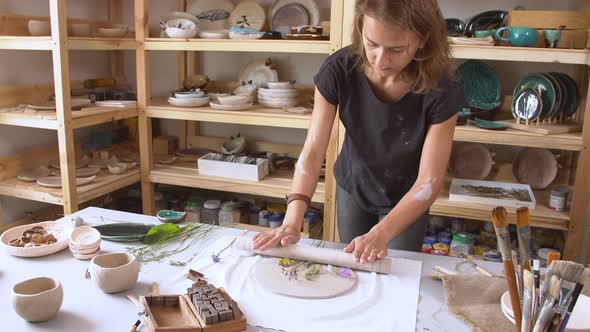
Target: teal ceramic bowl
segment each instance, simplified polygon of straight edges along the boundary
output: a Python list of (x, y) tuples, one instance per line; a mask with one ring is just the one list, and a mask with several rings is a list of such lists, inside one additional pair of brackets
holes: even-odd
[[(463, 89), (465, 99), (469, 107), (471, 108), (474, 115), (481, 118), (477, 113), (484, 111), (494, 111), (501, 103), (501, 92), (500, 83), (497, 77), (490, 67), (478, 60), (468, 60), (460, 66), (457, 70)], [(486, 117), (488, 120), (490, 117)]]
[(475, 31), (475, 37), (479, 38), (483, 38), (488, 37), (492, 35), (492, 31), (490, 30), (477, 30), (479, 31)]
[(157, 217), (161, 222), (168, 223), (177, 223), (182, 221), (186, 218), (187, 214), (186, 212), (182, 212), (169, 210), (162, 210), (157, 213)]

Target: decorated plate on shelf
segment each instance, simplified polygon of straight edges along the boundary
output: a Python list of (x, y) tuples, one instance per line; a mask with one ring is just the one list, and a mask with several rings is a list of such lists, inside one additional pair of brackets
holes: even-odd
[(567, 96), (567, 92), (565, 87), (563, 83), (560, 79), (553, 75), (549, 73), (543, 73), (542, 75), (546, 77), (553, 85), (556, 91), (555, 104), (553, 108), (551, 109), (549, 114), (547, 115), (549, 118), (558, 117), (560, 112), (562, 111), (566, 102)]
[(558, 161), (553, 153), (549, 150), (541, 148), (523, 148), (517, 155), (513, 162), (512, 173), (519, 183), (528, 184), (530, 185), (532, 189), (544, 189), (550, 185), (556, 178), (559, 167)]
[[(43, 104), (31, 104), (27, 105), (27, 108), (38, 110), (56, 110), (56, 103), (55, 101), (51, 101)], [(92, 101), (88, 99), (82, 99), (74, 98), (72, 99), (71, 100), (71, 106), (72, 110), (77, 110), (92, 104)]]
[(250, 109), (253, 105), (252, 103), (243, 104), (229, 105), (219, 104), (211, 102), (210, 105), (213, 109), (219, 110), (230, 111), (241, 111)]
[(272, 81), (278, 81), (278, 75), (277, 71), (273, 69), (269, 58), (264, 60), (256, 60), (249, 63), (242, 69), (239, 75), (238, 82), (247, 82), (252, 81), (252, 83), (257, 85), (259, 88), (267, 86), (267, 82)]
[[(37, 184), (38, 184), (45, 187), (54, 188), (60, 188), (62, 187), (62, 183), (61, 176), (47, 176), (49, 177), (44, 177), (37, 180)], [(76, 186), (80, 186), (88, 184), (93, 181), (96, 177), (97, 176), (89, 176), (91, 177), (81, 178), (76, 178)]]
[(281, 7), (277, 9), (272, 17), (272, 21), (269, 22), (271, 27), (271, 31), (278, 31), (284, 36), (290, 33), (291, 27), (296, 27), (309, 25), (309, 16), (307, 10), (301, 4), (292, 3)]
[(525, 88), (521, 90), (514, 96), (512, 106), (512, 114), (515, 119), (520, 119), (523, 123), (529, 120), (529, 122), (536, 121), (539, 117), (541, 113), (543, 107), (543, 103), (541, 98), (537, 91), (531, 88)]
[(252, 0), (246, 0), (239, 3), (231, 13), (229, 19), (231, 26), (239, 26), (251, 28), (260, 32), (265, 23), (266, 19), (266, 15), (264, 9), (256, 1)]
[(232, 1), (228, 0), (191, 0), (187, 7), (187, 12), (195, 16), (199, 19), (199, 26), (201, 30), (221, 30), (229, 28), (231, 25), (229, 19), (231, 12), (234, 10), (235, 6)]
[[(275, 29), (274, 22), (274, 17), (279, 11), (282, 7), (289, 6), (297, 5), (303, 7), (307, 13), (308, 17), (308, 23), (303, 25), (319, 25), (320, 21), (320, 12), (318, 4), (313, 0), (276, 0), (270, 9), (269, 20), (271, 23), (271, 28)], [(278, 15), (284, 16), (291, 13), (295, 14), (297, 13), (291, 9), (287, 13), (283, 14), (279, 13)], [(287, 33), (291, 31), (290, 30), (285, 32)], [(303, 14), (296, 14), (301, 16)], [(300, 18), (296, 20), (302, 20)], [(280, 24), (280, 20), (278, 23)]]
[(546, 76), (539, 74), (530, 74), (525, 77), (518, 82), (514, 88), (513, 95), (516, 96), (521, 89), (526, 88), (531, 88), (539, 93), (541, 97), (542, 103), (542, 108), (540, 116), (541, 120), (545, 119), (551, 112), (555, 106), (556, 98), (556, 90), (553, 84)]
[(566, 91), (566, 100), (563, 106), (562, 112), (564, 119), (568, 119), (577, 111), (579, 104), (580, 98), (576, 81), (568, 75), (564, 73), (558, 72), (549, 73), (562, 82)]

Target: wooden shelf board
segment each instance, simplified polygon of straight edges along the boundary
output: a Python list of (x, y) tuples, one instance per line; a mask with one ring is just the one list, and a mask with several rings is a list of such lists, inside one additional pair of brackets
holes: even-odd
[(135, 50), (139, 44), (135, 39), (131, 38), (115, 38), (93, 37), (69, 37), (67, 41), (67, 45), (68, 49), (73, 50)]
[(472, 125), (464, 125), (455, 127), (454, 140), (457, 141), (474, 142), (517, 146), (536, 147), (543, 148), (576, 151), (583, 151), (584, 145), (581, 132), (573, 133), (550, 135), (545, 135), (512, 129), (508, 129), (501, 131), (494, 131), (482, 129)]
[[(490, 205), (468, 203), (462, 202), (449, 201), (448, 194), (448, 184), (441, 192), (436, 200), (430, 209), (430, 214), (443, 216), (456, 217), (486, 221), (491, 221), (491, 212), (494, 206)], [(548, 197), (549, 193), (546, 191), (534, 191), (536, 201), (536, 208), (530, 210), (531, 225), (535, 227), (547, 228), (568, 231), (568, 224), (570, 220), (569, 211), (557, 212), (548, 208)], [(508, 212), (511, 224), (516, 222), (515, 208), (506, 208)]]
[[(72, 112), (72, 124), (73, 128), (80, 128), (127, 118), (136, 117), (138, 112), (136, 107), (127, 107), (123, 108), (115, 107), (89, 107), (81, 110)], [(13, 112), (8, 112), (0, 113), (0, 124), (37, 128), (57, 130), (58, 125), (55, 111), (40, 111), (35, 113)]]
[(464, 45), (451, 44), (452, 57), (459, 59), (477, 59), (488, 60), (511, 61), (531, 62), (552, 63), (577, 64), (585, 65), (590, 64), (590, 51), (581, 49), (560, 49), (540, 48), (518, 47), (494, 46)]
[(29, 36), (0, 36), (0, 49), (9, 50), (53, 50), (53, 45), (52, 40), (50, 36), (33, 37)]
[(148, 38), (145, 42), (145, 46), (146, 50), (170, 50), (193, 51), (226, 51), (249, 52), (273, 52), (329, 54), (332, 50), (330, 40), (322, 41), (284, 40), (248, 40), (226, 39), (183, 39), (161, 38)]
[[(275, 172), (259, 181), (249, 181), (218, 177), (200, 175), (195, 162), (177, 162), (176, 164), (168, 166), (160, 165), (154, 165), (154, 168), (150, 171), (149, 178), (150, 182), (173, 185), (222, 191), (249, 194), (270, 197), (284, 198), (290, 189), (292, 180), (292, 172)], [(324, 203), (325, 187), (323, 182), (320, 182), (317, 187), (316, 192), (312, 198), (312, 202)]]
[[(140, 170), (137, 168), (120, 175), (114, 175), (104, 170), (99, 173), (95, 180), (89, 184), (77, 188), (79, 204), (135, 183), (140, 182)], [(5, 180), (0, 181), (0, 195), (20, 198), (48, 203), (59, 205), (63, 205), (62, 188), (49, 188), (41, 186), (33, 182), (24, 182), (14, 178)]]
[(146, 113), (147, 117), (182, 120), (200, 121), (226, 123), (278, 127), (307, 129), (311, 118), (311, 114), (303, 115), (289, 113), (279, 109), (271, 109), (256, 105), (251, 109), (244, 111), (224, 111), (216, 110), (210, 107), (189, 108), (172, 106), (166, 102), (154, 101), (151, 106), (148, 106)]

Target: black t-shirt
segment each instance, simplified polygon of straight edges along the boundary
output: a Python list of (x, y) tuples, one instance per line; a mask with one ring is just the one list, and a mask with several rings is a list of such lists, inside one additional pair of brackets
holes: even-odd
[(361, 66), (361, 60), (352, 51), (351, 47), (346, 47), (328, 57), (314, 78), (315, 85), (324, 98), (332, 104), (339, 106), (340, 118), (346, 130), (344, 144), (334, 167), (335, 175), (338, 185), (352, 195), (360, 206), (366, 211), (377, 214), (387, 214), (412, 187), (417, 178), (422, 149), (429, 125), (445, 122), (459, 111), (464, 102), (464, 98), (460, 83), (447, 79), (440, 81), (439, 88), (422, 94), (409, 93), (395, 103), (384, 103), (376, 97)]

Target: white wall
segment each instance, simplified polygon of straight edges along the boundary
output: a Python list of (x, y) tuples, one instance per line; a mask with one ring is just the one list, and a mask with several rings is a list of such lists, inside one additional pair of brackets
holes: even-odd
[[(20, 85), (44, 83), (53, 82), (53, 74), (51, 53), (47, 51), (0, 51), (0, 85)], [(15, 154), (25, 149), (51, 144), (57, 144), (57, 132), (52, 130), (37, 129), (0, 125), (0, 156), (7, 156)], [(74, 51), (69, 53), (70, 59), (70, 76), (72, 80), (79, 80), (110, 75), (108, 52)], [(108, 0), (68, 0), (68, 17), (98, 20), (107, 20), (108, 16), (107, 6)], [(22, 15), (39, 16), (49, 16), (49, 1), (31, 0), (1, 0), (0, 5), (0, 12)], [(2, 210), (2, 221), (10, 222), (22, 216), (24, 212), (35, 210), (45, 205), (43, 203), (0, 196), (0, 206)], [(97, 130), (97, 127), (75, 130), (76, 141), (81, 141), (92, 132)], [(135, 75), (130, 78), (135, 80)]]

